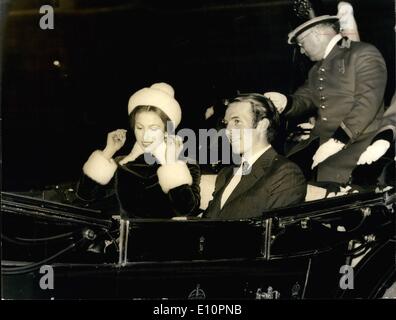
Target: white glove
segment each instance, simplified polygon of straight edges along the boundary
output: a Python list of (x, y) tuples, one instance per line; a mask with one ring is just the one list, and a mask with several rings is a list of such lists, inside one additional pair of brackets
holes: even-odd
[(326, 142), (321, 145), (317, 150), (315, 154), (312, 159), (313, 159), (313, 163), (311, 169), (312, 169), (325, 160), (329, 157), (335, 154), (341, 150), (342, 150), (345, 145), (344, 143), (335, 140), (331, 138)]
[[(341, 196), (349, 194), (350, 192), (349, 192), (352, 188), (351, 186), (347, 186), (344, 188), (345, 187), (340, 187), (340, 190), (337, 192), (333, 192), (329, 193), (327, 197), (325, 198), (329, 198)], [(351, 192), (353, 193), (359, 193), (358, 189)]]
[(341, 1), (338, 5), (338, 11), (337, 16), (339, 19), (341, 32), (343, 36), (348, 36), (351, 40), (356, 41), (360, 41), (357, 25), (357, 24), (354, 17), (353, 8), (351, 4), (350, 3)]
[(389, 147), (390, 147), (390, 143), (385, 140), (381, 139), (376, 141), (372, 144), (373, 145), (368, 146), (366, 150), (362, 153), (357, 163), (357, 165), (370, 164), (376, 161), (385, 154)]
[(287, 97), (284, 95), (278, 92), (267, 92), (263, 94), (266, 98), (270, 99), (279, 113), (282, 113), (284, 110), (287, 104)]
[(313, 124), (309, 122), (307, 122), (299, 124), (296, 126), (305, 130), (310, 130), (314, 128), (314, 124)]

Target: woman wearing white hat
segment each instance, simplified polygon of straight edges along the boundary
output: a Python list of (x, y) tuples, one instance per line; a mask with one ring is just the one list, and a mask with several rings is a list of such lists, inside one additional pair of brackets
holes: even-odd
[(107, 143), (104, 149), (93, 152), (83, 167), (83, 174), (80, 180), (77, 192), (78, 197), (86, 201), (97, 200), (108, 189), (116, 194), (122, 217), (157, 218), (169, 218), (180, 215), (188, 215), (195, 214), (200, 205), (200, 170), (198, 165), (189, 163), (178, 158), (183, 145), (180, 140), (174, 136), (168, 135), (166, 131), (169, 125), (175, 129), (181, 121), (181, 109), (179, 103), (175, 100), (173, 87), (165, 83), (157, 83), (148, 88), (144, 88), (136, 92), (130, 97), (128, 105), (128, 112), (131, 128), (134, 132), (136, 142), (128, 155), (113, 158), (114, 154), (125, 144), (127, 130), (119, 129), (109, 133), (107, 137)]

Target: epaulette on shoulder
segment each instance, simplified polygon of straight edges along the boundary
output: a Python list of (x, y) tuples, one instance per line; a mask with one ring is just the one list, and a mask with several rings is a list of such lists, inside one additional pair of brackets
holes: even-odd
[(350, 48), (351, 44), (351, 40), (347, 37), (343, 37), (341, 43), (340, 48)]

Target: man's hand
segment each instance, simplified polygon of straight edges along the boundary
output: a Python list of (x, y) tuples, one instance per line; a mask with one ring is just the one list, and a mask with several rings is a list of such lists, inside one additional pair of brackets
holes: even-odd
[(264, 95), (266, 98), (270, 99), (279, 113), (282, 113), (284, 110), (287, 104), (287, 97), (284, 95), (278, 92), (268, 92), (264, 93)]
[(310, 135), (310, 130), (311, 132), (314, 127), (314, 124), (309, 123), (311, 122), (305, 122), (307, 123), (302, 123), (297, 125), (297, 127), (303, 130), (304, 130), (304, 134), (302, 134), (298, 137), (299, 139), (297, 140), (301, 141), (309, 139)]
[(335, 197), (346, 195), (352, 193), (359, 193), (359, 191), (357, 190), (353, 190), (351, 193), (352, 187), (351, 186), (348, 186), (344, 187), (340, 187), (339, 191), (335, 192), (332, 192), (328, 194), (326, 198), (330, 198)]
[(315, 167), (320, 163), (324, 161), (329, 157), (335, 154), (341, 150), (342, 150), (345, 145), (344, 143), (335, 140), (331, 138), (326, 142), (320, 146), (313, 157), (313, 163), (311, 169)]
[(366, 150), (362, 153), (357, 163), (357, 165), (371, 164), (372, 163), (376, 161), (384, 155), (389, 148), (390, 147), (390, 143), (385, 140), (382, 139), (375, 141), (372, 145), (368, 146)]

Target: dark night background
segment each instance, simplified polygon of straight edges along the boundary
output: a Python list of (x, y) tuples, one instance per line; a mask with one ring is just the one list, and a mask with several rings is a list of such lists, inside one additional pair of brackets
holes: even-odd
[[(205, 109), (217, 99), (233, 95), (238, 89), (242, 92), (262, 92), (273, 90), (290, 93), (303, 81), (310, 63), (298, 54), (298, 61), (293, 64), (293, 48), (286, 43), (287, 34), (293, 27), (291, 16), (292, 1), (274, 0), (232, 0), (164, 1), (142, 0), (12, 0), (7, 3), (1, 1), (2, 70), (1, 100), (2, 114), (2, 176), (3, 190), (25, 190), (75, 180), (79, 177), (83, 163), (92, 151), (104, 147), (108, 131), (127, 126), (127, 104), (129, 96), (138, 89), (162, 81), (170, 83), (175, 89), (177, 98), (183, 109), (183, 121), (180, 127), (198, 128), (202, 122)], [(351, 0), (359, 27), (361, 40), (374, 44), (384, 56), (388, 69), (388, 84), (385, 98), (386, 106), (390, 102), (395, 86), (395, 9), (393, 0)], [(39, 26), (39, 7), (45, 3), (55, 7), (55, 30), (41, 30)], [(327, 14), (335, 14), (338, 0), (321, 1)], [(56, 60), (60, 62), (60, 66), (53, 65)]]

